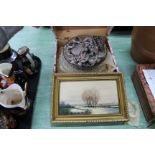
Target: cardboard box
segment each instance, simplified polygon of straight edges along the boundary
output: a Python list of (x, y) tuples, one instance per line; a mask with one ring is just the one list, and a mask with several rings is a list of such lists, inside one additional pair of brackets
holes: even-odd
[(118, 67), (116, 63), (115, 57), (113, 54), (113, 53), (112, 49), (108, 40), (108, 36), (110, 32), (111, 28), (112, 27), (100, 26), (58, 26), (53, 28), (56, 36), (57, 42), (57, 47), (55, 53), (54, 72), (57, 73), (62, 73), (67, 72), (72, 73), (77, 72), (75, 73), (87, 72), (85, 71), (79, 70), (74, 68), (68, 64), (69, 63), (65, 61), (62, 55), (62, 47), (72, 38), (76, 36), (84, 35), (93, 36), (103, 36), (105, 41), (106, 47), (108, 51), (107, 57), (104, 61), (104, 62), (100, 64), (95, 67), (90, 71), (88, 72), (105, 72), (107, 69), (109, 73), (114, 71), (118, 72)]
[[(90, 123), (94, 123), (94, 125), (100, 123), (123, 123), (128, 121), (128, 113), (126, 101), (126, 97), (125, 93), (123, 75), (120, 73), (113, 73), (115, 72), (119, 72), (112, 49), (109, 43), (108, 39), (108, 35), (110, 31), (110, 27), (104, 27), (98, 26), (92, 27), (69, 27), (63, 26), (61, 27), (54, 27), (55, 32), (57, 41), (57, 47), (55, 53), (54, 71), (53, 82), (53, 90), (51, 122), (54, 124), (61, 123), (84, 123), (88, 125)], [(67, 62), (63, 58), (63, 46), (75, 36), (83, 36), (81, 35), (90, 36), (102, 36), (104, 41), (104, 47), (107, 51), (107, 55), (104, 61), (99, 64), (95, 66), (90, 70), (86, 70), (78, 69)], [(94, 82), (103, 82), (102, 80), (107, 83), (112, 82), (117, 83), (115, 87), (105, 91), (109, 91), (108, 98), (112, 98), (111, 93), (118, 95), (118, 105), (115, 105), (114, 109), (119, 111), (115, 112), (111, 112), (111, 114), (106, 114), (101, 112), (100, 114), (97, 113), (93, 114), (91, 109), (98, 109), (92, 105), (88, 105), (81, 100), (75, 100), (81, 98), (81, 95), (85, 89), (95, 90), (95, 89), (99, 91), (98, 94), (100, 94), (100, 89), (102, 90), (105, 89), (103, 83), (102, 87), (103, 88), (98, 88), (96, 83), (94, 86)], [(63, 89), (63, 84), (73, 84), (74, 81), (75, 85), (69, 86), (67, 85), (65, 89)], [(81, 111), (81, 104), (82, 102), (87, 110)], [(69, 102), (63, 98), (62, 94), (69, 97)], [(110, 92), (114, 90), (118, 91), (118, 93)], [(104, 99), (104, 93), (101, 92), (101, 95)], [(119, 76), (121, 79), (115, 78)], [(74, 104), (71, 103), (76, 103), (77, 108)], [(76, 89), (81, 87), (81, 90)], [(67, 90), (63, 93), (62, 90)], [(75, 94), (70, 93), (75, 91)], [(90, 93), (91, 98), (92, 98), (92, 94)], [(95, 103), (94, 101), (91, 102)]]

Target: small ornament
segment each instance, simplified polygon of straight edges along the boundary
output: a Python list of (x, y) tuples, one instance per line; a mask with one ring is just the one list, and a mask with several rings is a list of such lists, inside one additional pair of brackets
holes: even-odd
[(63, 54), (65, 59), (71, 64), (76, 67), (80, 69), (92, 69), (95, 65), (99, 64), (106, 58), (107, 52), (105, 46), (104, 38), (99, 36), (79, 36), (72, 38), (64, 47)]

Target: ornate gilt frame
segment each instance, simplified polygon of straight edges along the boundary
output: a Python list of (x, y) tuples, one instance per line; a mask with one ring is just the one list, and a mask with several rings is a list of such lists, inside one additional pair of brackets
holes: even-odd
[[(120, 73), (116, 73), (100, 74), (96, 73), (90, 74), (70, 74), (56, 73), (54, 74), (53, 83), (53, 93), (52, 102), (53, 100), (52, 109), (52, 113), (51, 117), (52, 123), (89, 123), (108, 122), (124, 122), (128, 121), (128, 115), (127, 108), (126, 97), (125, 93), (123, 75)], [(95, 80), (112, 80), (116, 81), (117, 85), (118, 98), (119, 102), (119, 113), (115, 114), (100, 114), (82, 115), (60, 115), (59, 112), (59, 98), (60, 86), (60, 82), (81, 81), (92, 81)]]

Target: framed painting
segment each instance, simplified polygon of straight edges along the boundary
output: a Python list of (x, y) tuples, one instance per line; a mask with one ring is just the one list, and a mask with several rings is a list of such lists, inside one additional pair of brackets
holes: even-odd
[(123, 122), (128, 121), (128, 117), (126, 99), (124, 85), (123, 76), (121, 73), (101, 74), (67, 74), (55, 73), (54, 76), (53, 98), (52, 115), (52, 123), (70, 123), (95, 122), (93, 123), (102, 122)]

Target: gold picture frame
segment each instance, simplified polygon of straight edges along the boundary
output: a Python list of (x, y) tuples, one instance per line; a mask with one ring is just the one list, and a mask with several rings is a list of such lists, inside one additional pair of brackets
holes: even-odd
[(128, 121), (128, 116), (126, 99), (123, 76), (121, 73), (100, 74), (96, 73), (90, 74), (71, 74), (55, 73), (53, 78), (54, 82), (53, 93), (52, 115), (51, 116), (52, 123), (87, 123), (110, 122), (124, 122)]

